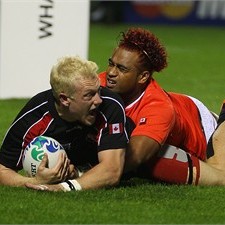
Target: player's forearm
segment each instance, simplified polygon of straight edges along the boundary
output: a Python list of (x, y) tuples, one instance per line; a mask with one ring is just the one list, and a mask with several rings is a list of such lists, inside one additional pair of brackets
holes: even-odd
[(124, 173), (129, 172), (135, 170), (142, 162), (143, 164), (143, 156), (142, 151), (138, 151), (141, 153), (139, 154), (137, 150), (139, 150), (139, 149), (130, 145), (128, 145), (127, 151), (126, 153), (124, 169)]
[(131, 138), (127, 148), (126, 155), (124, 172), (128, 172), (134, 170), (140, 165), (143, 163), (144, 163), (149, 160), (156, 155), (160, 148), (161, 147), (156, 141), (145, 136), (135, 136)]
[[(62, 188), (66, 191), (77, 190), (95, 189), (107, 187), (117, 185), (120, 180), (121, 176), (123, 172), (125, 156), (125, 149), (121, 148), (122, 149), (116, 149), (101, 151), (98, 154), (99, 164), (98, 164), (86, 172), (80, 177), (75, 180), (71, 180), (64, 182), (61, 183)], [(54, 189), (51, 185), (51, 190)], [(49, 186), (47, 186), (47, 187), (49, 191)]]
[(18, 173), (17, 172), (10, 169), (2, 165), (0, 165), (0, 185), (15, 186), (23, 186), (28, 182), (35, 184), (36, 182), (37, 181), (33, 178), (23, 176)]
[(102, 188), (106, 187), (113, 186), (119, 183), (120, 178), (122, 173), (123, 168), (122, 165), (115, 166), (105, 165), (100, 163), (100, 164), (97, 165), (90, 170), (83, 174), (80, 178), (76, 179), (84, 190), (87, 189), (95, 189)]
[(139, 162), (135, 159), (137, 158), (133, 158), (130, 156), (126, 158), (126, 160), (124, 168), (124, 173), (126, 173), (134, 170), (139, 166)]

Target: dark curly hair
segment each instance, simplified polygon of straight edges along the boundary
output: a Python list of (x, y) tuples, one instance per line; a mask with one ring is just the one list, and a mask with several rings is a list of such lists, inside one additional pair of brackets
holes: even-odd
[(165, 47), (160, 43), (158, 39), (154, 34), (147, 30), (140, 28), (130, 28), (126, 33), (122, 32), (121, 31), (122, 37), (122, 38), (119, 42), (118, 47), (123, 48), (130, 51), (138, 51), (140, 54), (140, 62), (139, 62), (141, 67), (147, 69), (152, 73), (155, 72), (153, 71), (159, 72), (166, 67), (167, 67), (167, 55)]

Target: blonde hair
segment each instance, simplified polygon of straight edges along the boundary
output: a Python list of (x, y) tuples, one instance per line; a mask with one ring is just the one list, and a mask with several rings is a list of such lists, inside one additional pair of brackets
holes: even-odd
[(62, 92), (68, 95), (68, 96), (72, 96), (75, 92), (76, 91), (74, 86), (74, 82), (75, 83), (81, 80), (88, 79), (94, 79), (99, 76), (98, 75), (97, 73), (98, 67), (96, 63), (83, 59), (82, 59), (78, 56), (72, 57), (74, 56), (68, 56), (58, 59), (58, 60), (56, 64), (52, 67), (50, 75), (50, 84), (52, 88), (54, 97), (58, 100), (58, 95)]

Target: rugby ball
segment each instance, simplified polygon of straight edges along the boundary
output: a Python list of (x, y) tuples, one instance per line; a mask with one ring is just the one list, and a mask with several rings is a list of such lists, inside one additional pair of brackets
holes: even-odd
[(35, 176), (39, 165), (44, 155), (44, 153), (47, 153), (48, 157), (48, 168), (51, 168), (55, 166), (57, 162), (60, 153), (65, 151), (61, 144), (53, 138), (44, 136), (37, 136), (28, 144), (24, 151), (24, 153), (22, 161), (24, 171), (26, 172), (28, 176)]

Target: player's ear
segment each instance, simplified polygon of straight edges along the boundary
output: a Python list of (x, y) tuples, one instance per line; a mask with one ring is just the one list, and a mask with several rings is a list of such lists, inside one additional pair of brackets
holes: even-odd
[(69, 100), (67, 99), (69, 99), (66, 94), (62, 93), (60, 93), (59, 96), (59, 100), (61, 104), (65, 106), (69, 106)]
[(139, 76), (139, 83), (142, 84), (147, 82), (151, 76), (152, 75), (148, 72), (150, 71), (143, 71)]

